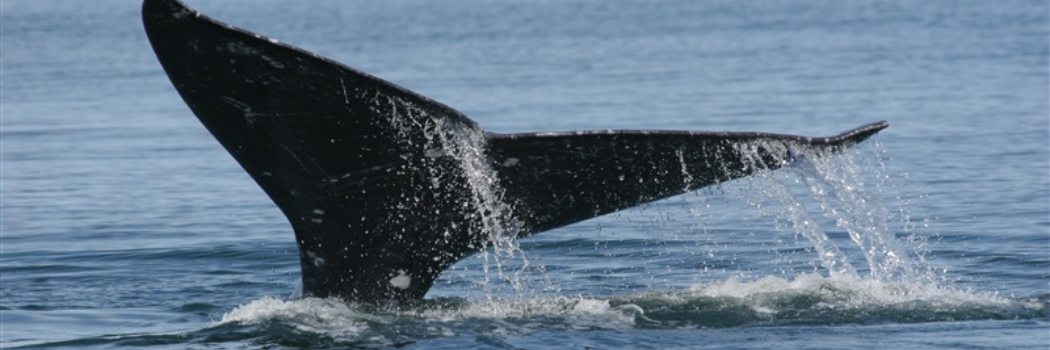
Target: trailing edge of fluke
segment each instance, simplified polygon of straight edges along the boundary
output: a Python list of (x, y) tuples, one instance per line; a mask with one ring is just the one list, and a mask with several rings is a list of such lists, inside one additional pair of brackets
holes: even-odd
[(145, 28), (156, 55), (177, 91), (203, 124), (284, 213), (294, 230), (300, 254), (304, 295), (370, 303), (395, 303), (422, 298), (440, 273), (459, 260), (481, 250), (496, 237), (521, 237), (785, 165), (796, 151), (837, 151), (861, 142), (889, 125), (884, 122), (869, 124), (834, 137), (818, 138), (775, 134), (677, 131), (592, 131), (510, 134), (491, 134), (454, 109), (383, 80), (306, 51), (215, 21), (175, 0), (146, 0), (142, 8)]

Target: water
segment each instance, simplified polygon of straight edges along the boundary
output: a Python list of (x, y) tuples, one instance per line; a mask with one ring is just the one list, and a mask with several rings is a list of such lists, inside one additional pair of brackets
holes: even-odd
[(376, 309), (333, 301), (297, 298), (298, 259), (290, 228), (276, 208), (189, 113), (160, 69), (142, 31), (136, 1), (5, 0), (2, 7), (2, 233), (0, 251), (0, 347), (61, 348), (809, 348), (1050, 348), (1050, 109), (1048, 105), (1048, 4), (1038, 1), (702, 2), (680, 1), (458, 1), (314, 1), (309, 7), (285, 1), (190, 1), (191, 5), (217, 18), (308, 49), (395, 82), (455, 107), (492, 132), (594, 129), (732, 130), (827, 135), (871, 121), (889, 120), (892, 126), (864, 145), (840, 157), (809, 159), (792, 170), (734, 182), (523, 239), (515, 255), (469, 257), (444, 275), (421, 304), (399, 310)]

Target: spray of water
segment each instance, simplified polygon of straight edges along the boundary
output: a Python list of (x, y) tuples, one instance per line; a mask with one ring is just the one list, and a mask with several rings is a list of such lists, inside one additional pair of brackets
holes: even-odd
[[(466, 227), (449, 227), (447, 234), (468, 235), (475, 238), (475, 243), (467, 247), (480, 251), (480, 255), (484, 260), (484, 278), (480, 285), (489, 287), (491, 272), (495, 272), (499, 281), (508, 282), (517, 290), (523, 289), (519, 276), (530, 267), (528, 261), (518, 244), (517, 239), (522, 223), (514, 216), (511, 206), (503, 201), (504, 192), (499, 183), (495, 170), (491, 168), (484, 153), (486, 139), (482, 130), (466, 118), (444, 115), (433, 115), (430, 110), (395, 96), (375, 94), (365, 90), (358, 98), (371, 99), (374, 108), (383, 109), (382, 113), (399, 116), (387, 119), (389, 130), (397, 134), (394, 138), (402, 148), (410, 150), (422, 150), (424, 158), (405, 153), (401, 159), (413, 168), (428, 171), (429, 185), (435, 194), (448, 196), (443, 200), (455, 201), (462, 206), (457, 214), (466, 215)], [(512, 259), (520, 264), (520, 268), (512, 272), (504, 271), (505, 262)], [(448, 169), (449, 159), (455, 171)], [(404, 200), (420, 200), (409, 198)]]
[[(809, 241), (816, 252), (821, 265), (831, 276), (841, 276), (917, 285), (934, 283), (938, 280), (926, 263), (920, 238), (899, 196), (896, 212), (886, 206), (892, 203), (884, 197), (892, 186), (891, 177), (885, 174), (885, 167), (877, 153), (867, 153), (863, 150), (848, 150), (840, 153), (792, 150), (793, 163), (784, 176), (777, 174), (767, 174), (751, 180), (753, 190), (751, 204), (763, 211), (770, 202), (780, 209), (777, 219), (786, 219), (795, 233)], [(828, 229), (820, 223), (832, 223), (835, 228), (846, 231), (854, 247), (847, 248), (860, 251), (864, 259), (863, 265), (851, 258), (828, 236)], [(780, 143), (742, 144), (746, 154), (754, 154), (746, 149), (786, 147)], [(898, 235), (904, 236), (905, 241), (898, 239)]]
[[(521, 225), (520, 221), (514, 217), (512, 209), (503, 199), (504, 192), (500, 184), (495, 170), (491, 168), (483, 152), (485, 148), (485, 137), (480, 129), (472, 125), (466, 125), (454, 120), (439, 118), (418, 118), (424, 121), (422, 127), (428, 148), (453, 159), (460, 173), (464, 174), (470, 194), (467, 201), (463, 205), (467, 207), (474, 226), (467, 228), (473, 236), (481, 237), (480, 255), (483, 260), (484, 279), (480, 282), (482, 286), (487, 288), (493, 285), (491, 278), (493, 271), (500, 282), (508, 282), (518, 293), (525, 289), (521, 276), (529, 267), (529, 262), (519, 245), (517, 239)], [(519, 267), (508, 272), (504, 267), (507, 260), (515, 260)], [(433, 173), (434, 186), (442, 186), (438, 180), (443, 174)], [(404, 130), (405, 125), (394, 125), (397, 130)], [(492, 293), (487, 293), (488, 297), (492, 299)], [(423, 111), (415, 111), (424, 115)]]
[[(776, 219), (787, 221), (797, 236), (804, 237), (812, 246), (821, 265), (829, 275), (918, 284), (932, 282), (936, 279), (923, 264), (922, 251), (913, 245), (902, 244), (893, 229), (897, 227), (907, 230), (913, 227), (905, 215), (894, 215), (879, 195), (888, 181), (882, 162), (855, 150), (840, 152), (799, 149), (780, 141), (755, 141), (735, 145), (746, 166), (761, 169), (770, 167), (761, 154), (790, 155), (789, 179), (767, 174), (751, 180), (753, 192), (763, 198), (750, 202), (764, 211), (769, 204), (780, 209)], [(489, 167), (484, 155), (484, 136), (479, 130), (440, 120), (433, 120), (426, 128), (428, 140), (439, 146), (457, 161), (462, 172), (468, 176), (469, 186), (472, 192), (470, 205), (474, 210), (479, 227), (474, 228), (486, 238), (482, 252), (484, 274), (483, 287), (493, 286), (490, 279), (493, 271), (501, 282), (510, 284), (517, 295), (526, 290), (526, 274), (530, 265), (516, 239), (520, 222), (513, 217), (511, 208), (502, 199), (503, 193), (494, 170)], [(855, 246), (848, 249), (861, 251), (866, 262), (861, 268), (830, 238), (826, 226), (829, 222), (847, 233)], [(510, 273), (503, 268), (512, 260), (517, 268)], [(910, 237), (915, 237), (915, 232), (902, 232)], [(907, 213), (903, 206), (897, 212)], [(902, 218), (904, 222), (891, 223)], [(487, 296), (491, 300), (491, 289)]]
[[(512, 208), (503, 199), (503, 190), (499, 183), (495, 170), (490, 167), (484, 154), (485, 140), (483, 133), (479, 129), (464, 128), (459, 125), (438, 121), (425, 135), (440, 143), (458, 163), (460, 169), (466, 176), (471, 191), (470, 204), (474, 209), (475, 221), (481, 224), (476, 228), (485, 238), (481, 253), (485, 278), (483, 282), (488, 287), (490, 280), (490, 272), (494, 271), (499, 279), (510, 283), (516, 292), (524, 290), (521, 274), (529, 268), (529, 261), (517, 242), (521, 222), (513, 216)], [(508, 273), (504, 269), (504, 261), (508, 259), (520, 259), (520, 268)]]

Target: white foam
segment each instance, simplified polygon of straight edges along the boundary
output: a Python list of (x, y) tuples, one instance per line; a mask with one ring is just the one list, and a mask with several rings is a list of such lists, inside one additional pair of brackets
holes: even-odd
[(1009, 300), (992, 295), (987, 295), (947, 288), (935, 284), (919, 283), (914, 284), (844, 275), (837, 275), (826, 277), (816, 273), (797, 275), (790, 279), (774, 276), (767, 276), (758, 280), (743, 282), (733, 278), (724, 281), (696, 284), (681, 292), (664, 294), (659, 298), (687, 300), (699, 297), (728, 298), (762, 313), (771, 313), (779, 311), (777, 306), (779, 302), (787, 298), (799, 296), (821, 300), (813, 308), (848, 310), (864, 309), (876, 307), (903, 308), (909, 304), (931, 304), (964, 307), (968, 305), (1005, 306), (1012, 304)]
[(265, 297), (240, 306), (224, 315), (218, 324), (234, 322), (248, 324), (259, 324), (275, 320), (284, 321), (284, 323), (294, 325), (298, 330), (337, 336), (352, 336), (357, 335), (368, 329), (367, 321), (375, 318), (375, 316), (360, 312), (351, 305), (335, 299), (325, 299), (309, 298), (290, 301), (277, 300), (271, 297)]
[(420, 336), (453, 336), (462, 332), (483, 332), (489, 334), (527, 334), (549, 328), (588, 330), (620, 330), (641, 327), (665, 327), (724, 326), (724, 317), (743, 319), (744, 324), (756, 322), (813, 322), (813, 317), (840, 322), (863, 322), (864, 314), (885, 313), (902, 317), (930, 320), (980, 317), (986, 310), (996, 313), (1020, 312), (1010, 310), (1042, 308), (1042, 302), (1023, 303), (999, 297), (923, 284), (908, 284), (847, 276), (826, 277), (812, 272), (789, 278), (770, 276), (750, 281), (734, 279), (697, 284), (685, 289), (656, 292), (651, 291), (608, 298), (584, 297), (539, 297), (520, 299), (489, 299), (482, 301), (455, 301), (447, 303), (432, 299), (425, 306), (403, 309), (380, 309), (364, 307), (337, 299), (306, 298), (286, 301), (265, 297), (238, 307), (224, 315), (219, 323), (267, 324), (274, 321), (300, 330), (336, 337), (360, 338), (389, 337), (390, 327), (423, 331)]
[(579, 327), (625, 328), (634, 325), (634, 316), (645, 313), (639, 306), (629, 304), (612, 307), (609, 300), (578, 297), (558, 297), (515, 300), (491, 300), (446, 308), (430, 308), (380, 311), (363, 311), (355, 304), (336, 299), (307, 298), (292, 300), (280, 300), (270, 297), (264, 297), (227, 312), (217, 324), (231, 323), (260, 324), (272, 321), (280, 321), (296, 325), (299, 329), (336, 335), (347, 335), (367, 330), (369, 322), (385, 324), (401, 319), (419, 320), (425, 322), (458, 322), (475, 319), (505, 320), (559, 317), (564, 318), (568, 324)]
[[(483, 302), (471, 303), (455, 309), (429, 310), (417, 311), (417, 315), (427, 319), (445, 322), (456, 322), (469, 319), (489, 319), (502, 321), (536, 319), (561, 319), (562, 323), (574, 328), (587, 328), (620, 329), (629, 328), (635, 326), (635, 316), (645, 313), (640, 307), (630, 304), (612, 307), (608, 299), (577, 297), (537, 297), (539, 298), (509, 300), (491, 299)], [(520, 327), (515, 328), (519, 331), (529, 331)], [(524, 322), (530, 324), (534, 322)]]

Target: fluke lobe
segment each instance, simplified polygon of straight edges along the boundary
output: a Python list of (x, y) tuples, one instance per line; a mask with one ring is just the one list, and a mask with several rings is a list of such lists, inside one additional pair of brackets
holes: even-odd
[(477, 124), (454, 109), (396, 85), (309, 52), (215, 21), (175, 0), (146, 0), (142, 9), (145, 28), (156, 55), (179, 94), (203, 124), (284, 213), (294, 230), (299, 250), (305, 295), (369, 303), (395, 303), (422, 298), (438, 276), (455, 262), (484, 248), (496, 237), (518, 238), (718, 183), (782, 167), (800, 152), (834, 152), (863, 141), (889, 125), (884, 122), (869, 124), (833, 137), (819, 138), (775, 134), (680, 131), (591, 131), (503, 134), (484, 133)]

